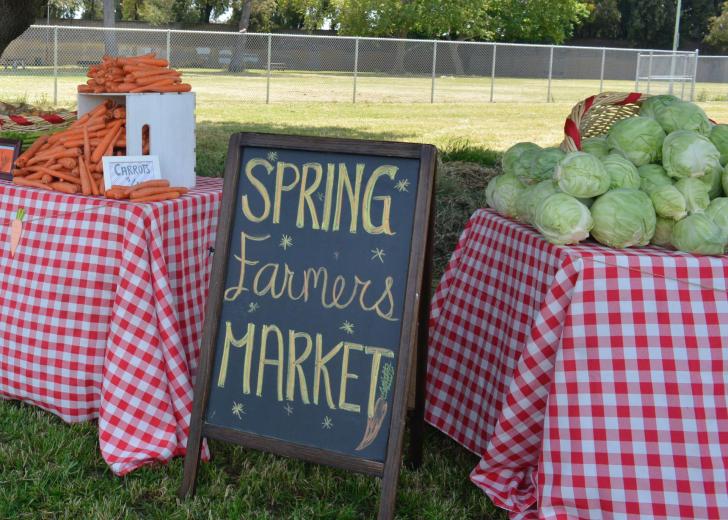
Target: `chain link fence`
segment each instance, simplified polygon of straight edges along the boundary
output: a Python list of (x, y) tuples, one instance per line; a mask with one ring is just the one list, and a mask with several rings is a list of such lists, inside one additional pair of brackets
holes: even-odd
[[(84, 74), (90, 64), (98, 63), (104, 54), (135, 55), (151, 52), (170, 60), (172, 66), (181, 70), (198, 95), (260, 103), (313, 101), (330, 102), (413, 103), (554, 102), (573, 103), (601, 91), (655, 90), (658, 84), (639, 80), (640, 55), (665, 56), (665, 52), (655, 50), (416, 40), (222, 32), (33, 25), (7, 48), (0, 59), (0, 99), (23, 97), (32, 101), (39, 98), (57, 105), (74, 104), (76, 85), (85, 81)], [(687, 71), (686, 59), (678, 59), (681, 74), (691, 72), (691, 84), (674, 89), (677, 95), (702, 101), (728, 101), (728, 56), (700, 56), (693, 71)], [(677, 53), (680, 58), (696, 53)]]

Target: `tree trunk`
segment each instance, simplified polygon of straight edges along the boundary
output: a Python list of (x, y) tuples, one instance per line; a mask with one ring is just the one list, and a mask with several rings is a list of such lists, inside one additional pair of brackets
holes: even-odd
[(249, 25), (252, 8), (252, 0), (245, 0), (243, 4), (241, 16), (239, 23), (239, 35), (236, 39), (235, 48), (231, 57), (231, 61), (229, 67), (229, 72), (241, 72), (245, 70), (245, 60), (244, 60), (246, 45), (246, 38), (247, 30)]
[(0, 57), (9, 44), (26, 30), (35, 20), (35, 16), (37, 12), (44, 0), (0, 0)]
[(103, 14), (104, 18), (104, 27), (108, 29), (104, 31), (105, 50), (105, 54), (114, 56), (118, 55), (118, 51), (116, 39), (115, 26), (115, 0), (104, 0)]

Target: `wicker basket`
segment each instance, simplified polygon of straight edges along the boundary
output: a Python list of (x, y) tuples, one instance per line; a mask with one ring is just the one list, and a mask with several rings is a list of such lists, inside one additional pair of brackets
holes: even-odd
[(8, 115), (0, 114), (0, 132), (19, 132), (23, 133), (51, 131), (57, 131), (69, 126), (72, 122), (76, 120), (76, 112), (64, 111), (40, 116), (22, 115)]
[(605, 92), (588, 98), (575, 105), (565, 123), (564, 130), (565, 136), (560, 148), (566, 152), (581, 150), (581, 142), (583, 138), (598, 136), (606, 134), (613, 124), (618, 121), (638, 114), (642, 101), (649, 97), (649, 94), (635, 93), (625, 93)]

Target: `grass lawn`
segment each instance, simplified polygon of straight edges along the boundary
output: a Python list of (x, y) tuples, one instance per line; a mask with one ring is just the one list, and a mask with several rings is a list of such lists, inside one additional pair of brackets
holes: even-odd
[[(378, 480), (212, 442), (214, 463), (202, 465), (196, 499), (179, 503), (175, 496), (183, 472), (180, 458), (165, 466), (150, 466), (121, 479), (112, 476), (100, 455), (95, 424), (66, 425), (49, 413), (14, 402), (0, 402), (0, 518), (144, 518), (347, 519), (372, 518), (377, 513)], [(211, 86), (198, 92), (197, 172), (202, 175), (220, 176), (231, 132), (254, 131), (423, 142), (439, 145), (444, 162), (473, 161), (492, 167), (498, 152), (518, 141), (531, 140), (543, 145), (558, 144), (570, 103), (377, 104), (363, 103), (249, 104), (235, 99), (237, 93), (229, 88), (217, 91)], [(425, 439), (425, 463), (419, 472), (402, 469), (398, 498), (397, 517), (417, 519), (505, 519), (467, 477), (479, 459), (431, 428)], [(484, 179), (444, 171), (437, 183), (436, 262), (438, 276), (469, 214), (482, 204)], [(0, 80), (0, 99), (8, 99), (10, 92), (33, 101), (33, 93), (19, 84), (9, 85)], [(728, 122), (728, 106), (712, 103), (704, 106), (713, 119)]]

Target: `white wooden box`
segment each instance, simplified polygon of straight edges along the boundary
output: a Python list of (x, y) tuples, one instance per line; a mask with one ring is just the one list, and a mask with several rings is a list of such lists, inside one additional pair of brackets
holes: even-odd
[(162, 177), (168, 180), (172, 186), (194, 187), (196, 180), (195, 168), (196, 162), (195, 143), (195, 94), (191, 92), (179, 93), (78, 94), (78, 118), (108, 99), (126, 107), (126, 130), (127, 156), (142, 155), (142, 130), (145, 125), (149, 125), (150, 147), (150, 155), (158, 155)]

